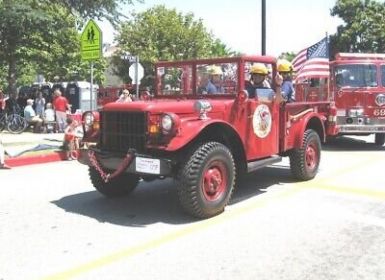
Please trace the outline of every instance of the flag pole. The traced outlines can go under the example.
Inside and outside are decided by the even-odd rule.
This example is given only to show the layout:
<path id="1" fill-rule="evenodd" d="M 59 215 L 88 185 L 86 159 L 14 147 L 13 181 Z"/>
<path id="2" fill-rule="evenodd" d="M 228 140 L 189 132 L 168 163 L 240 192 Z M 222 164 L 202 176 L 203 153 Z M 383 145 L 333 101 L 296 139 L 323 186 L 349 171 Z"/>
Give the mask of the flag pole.
<path id="1" fill-rule="evenodd" d="M 262 28 L 261 33 L 262 41 L 261 39 L 262 44 L 261 49 L 261 53 L 262 55 L 266 55 L 266 0 L 262 0 L 262 8 L 261 6 L 262 12 L 262 17 L 261 15 L 262 22 L 261 24 Z"/>

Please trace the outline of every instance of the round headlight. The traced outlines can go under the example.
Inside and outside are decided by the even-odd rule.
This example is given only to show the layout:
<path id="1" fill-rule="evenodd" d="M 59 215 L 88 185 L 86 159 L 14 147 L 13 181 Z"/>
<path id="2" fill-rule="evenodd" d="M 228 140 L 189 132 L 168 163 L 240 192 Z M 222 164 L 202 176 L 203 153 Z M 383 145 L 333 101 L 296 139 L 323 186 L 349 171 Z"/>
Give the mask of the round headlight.
<path id="1" fill-rule="evenodd" d="M 165 132 L 170 132 L 172 130 L 173 126 L 173 120 L 171 116 L 166 114 L 167 115 L 163 115 L 161 122 L 162 128 Z"/>

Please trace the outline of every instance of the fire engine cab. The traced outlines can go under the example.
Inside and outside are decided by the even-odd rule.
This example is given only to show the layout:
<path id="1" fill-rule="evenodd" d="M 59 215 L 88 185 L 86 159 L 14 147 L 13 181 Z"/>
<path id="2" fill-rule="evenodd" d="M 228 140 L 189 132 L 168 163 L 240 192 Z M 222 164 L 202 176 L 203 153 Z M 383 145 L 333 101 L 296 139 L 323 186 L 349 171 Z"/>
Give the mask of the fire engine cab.
<path id="1" fill-rule="evenodd" d="M 168 62 L 157 62 L 155 68 L 156 77 L 154 98 L 126 103 L 108 103 L 98 112 L 87 112 L 83 115 L 85 135 L 84 142 L 95 142 L 95 145 L 81 151 L 79 161 L 89 166 L 90 181 L 98 191 L 108 197 L 127 195 L 135 189 L 141 180 L 149 181 L 160 178 L 171 177 L 178 179 L 177 192 L 180 204 L 187 213 L 199 218 L 207 218 L 221 213 L 229 201 L 237 179 L 246 173 L 280 161 L 285 156 L 289 157 L 292 174 L 299 180 L 310 180 L 316 175 L 320 163 L 321 143 L 325 138 L 325 116 L 330 109 L 329 102 L 299 102 L 287 104 L 279 102 L 277 97 L 280 93 L 272 77 L 276 76 L 276 59 L 272 57 L 258 56 L 241 56 L 237 57 Z M 265 65 L 271 71 L 267 78 L 271 84 L 261 88 L 256 88 L 250 95 L 246 89 L 250 70 L 256 63 Z"/>
<path id="2" fill-rule="evenodd" d="M 297 91 L 296 96 L 297 100 L 317 101 L 324 100 L 329 100 L 334 101 L 335 108 L 331 110 L 329 131 L 329 136 L 346 135 L 364 135 L 375 134 L 375 144 L 381 146 L 385 143 L 385 54 L 343 53 L 338 53 L 330 64 L 330 79 L 312 79 L 295 87 Z"/>

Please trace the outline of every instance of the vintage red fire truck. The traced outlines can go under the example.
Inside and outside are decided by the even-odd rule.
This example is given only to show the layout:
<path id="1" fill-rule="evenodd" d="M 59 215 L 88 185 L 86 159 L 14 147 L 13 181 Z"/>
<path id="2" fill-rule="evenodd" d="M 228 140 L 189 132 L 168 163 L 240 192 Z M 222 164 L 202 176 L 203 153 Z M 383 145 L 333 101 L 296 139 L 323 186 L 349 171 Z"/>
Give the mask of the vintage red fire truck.
<path id="1" fill-rule="evenodd" d="M 156 79 L 154 97 L 148 100 L 140 100 L 128 103 L 109 103 L 99 112 L 87 112 L 83 115 L 85 135 L 84 142 L 96 142 L 96 145 L 81 151 L 80 162 L 89 166 L 90 179 L 95 188 L 104 195 L 110 197 L 129 194 L 136 188 L 140 180 L 150 180 L 167 177 L 172 177 L 178 179 L 177 192 L 182 208 L 194 217 L 207 218 L 221 213 L 230 200 L 237 179 L 246 173 L 280 161 L 285 156 L 289 156 L 292 174 L 299 180 L 310 180 L 316 175 L 320 163 L 321 143 L 325 138 L 325 130 L 326 116 L 329 110 L 329 102 L 303 102 L 284 104 L 277 101 L 275 90 L 276 86 L 273 78 L 271 88 L 255 89 L 255 97 L 249 97 L 244 85 L 249 78 L 248 70 L 255 64 L 262 63 L 271 68 L 271 77 L 276 76 L 276 59 L 272 57 L 258 56 L 241 56 L 237 57 L 171 62 L 158 62 L 155 67 Z M 216 85 L 218 89 L 218 93 L 208 93 L 201 89 L 206 87 L 211 77 L 210 72 L 214 68 L 219 69 L 221 73 Z"/>
<path id="2" fill-rule="evenodd" d="M 329 128 L 329 136 L 346 135 L 366 135 L 375 134 L 375 144 L 381 146 L 385 143 L 385 54 L 344 53 L 340 53 L 335 56 L 335 60 L 330 63 L 330 79 L 312 79 L 296 86 L 296 101 L 316 101 L 329 100 L 333 101 L 335 105 L 335 109 L 330 110 L 331 114 L 329 118 L 330 123 Z"/>

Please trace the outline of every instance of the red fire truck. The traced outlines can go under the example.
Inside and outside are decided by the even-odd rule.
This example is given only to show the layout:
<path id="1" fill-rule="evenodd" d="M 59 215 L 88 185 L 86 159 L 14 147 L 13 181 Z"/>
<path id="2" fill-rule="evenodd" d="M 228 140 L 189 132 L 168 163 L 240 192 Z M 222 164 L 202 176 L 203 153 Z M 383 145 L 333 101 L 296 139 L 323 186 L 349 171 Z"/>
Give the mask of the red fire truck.
<path id="1" fill-rule="evenodd" d="M 156 63 L 155 96 L 147 100 L 139 100 L 128 103 L 108 103 L 100 112 L 87 112 L 83 115 L 85 135 L 84 142 L 96 142 L 96 145 L 80 152 L 79 162 L 89 166 L 90 179 L 95 188 L 104 195 L 109 197 L 127 195 L 135 189 L 141 179 L 148 181 L 159 178 L 172 177 L 178 179 L 177 192 L 182 208 L 190 214 L 199 218 L 207 218 L 221 213 L 228 203 L 233 192 L 236 180 L 246 173 L 280 161 L 285 156 L 290 157 L 290 166 L 293 176 L 300 180 L 310 180 L 316 175 L 320 162 L 321 149 L 320 142 L 325 139 L 325 129 L 326 117 L 330 109 L 329 102 L 300 102 L 289 104 L 279 103 L 276 97 L 274 79 L 270 88 L 255 89 L 255 97 L 249 97 L 245 87 L 248 79 L 248 71 L 255 63 L 263 63 L 271 69 L 271 77 L 276 76 L 276 59 L 272 57 L 252 56 Z M 219 92 L 209 94 L 203 90 L 210 82 L 214 83 Z M 221 77 L 214 82 L 210 70 L 215 67 L 220 73 Z"/>
<path id="2" fill-rule="evenodd" d="M 329 136 L 344 135 L 366 135 L 375 134 L 375 144 L 381 146 L 385 143 L 385 54 L 343 53 L 336 54 L 336 59 L 330 63 L 330 79 L 312 79 L 296 86 L 296 101 L 313 101 L 330 100 L 334 102 L 336 108 L 331 110 L 329 132 Z"/>

